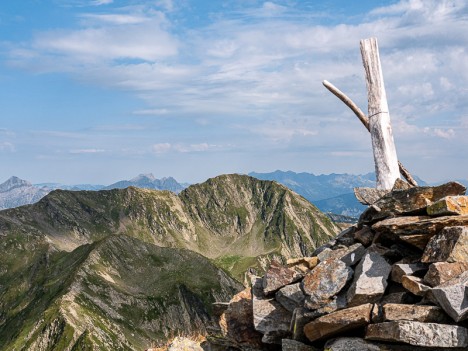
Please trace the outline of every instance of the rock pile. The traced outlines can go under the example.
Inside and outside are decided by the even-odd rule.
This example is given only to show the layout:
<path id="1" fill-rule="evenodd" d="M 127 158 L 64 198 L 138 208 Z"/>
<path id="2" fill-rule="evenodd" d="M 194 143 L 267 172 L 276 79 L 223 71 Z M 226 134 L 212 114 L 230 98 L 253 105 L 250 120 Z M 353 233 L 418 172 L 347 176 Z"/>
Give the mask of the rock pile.
<path id="1" fill-rule="evenodd" d="M 402 188 L 398 182 L 393 190 L 376 201 L 362 214 L 358 224 L 344 231 L 333 240 L 316 250 L 312 257 L 288 260 L 286 266 L 274 261 L 263 277 L 251 276 L 252 286 L 234 297 L 221 317 L 220 323 L 225 340 L 231 340 L 229 346 L 224 345 L 224 350 L 286 350 L 291 351 L 314 350 L 345 351 L 388 350 L 468 350 L 468 197 L 464 195 L 467 188 L 454 181 L 437 187 L 424 187 Z M 212 349 L 216 349 L 214 341 Z"/>

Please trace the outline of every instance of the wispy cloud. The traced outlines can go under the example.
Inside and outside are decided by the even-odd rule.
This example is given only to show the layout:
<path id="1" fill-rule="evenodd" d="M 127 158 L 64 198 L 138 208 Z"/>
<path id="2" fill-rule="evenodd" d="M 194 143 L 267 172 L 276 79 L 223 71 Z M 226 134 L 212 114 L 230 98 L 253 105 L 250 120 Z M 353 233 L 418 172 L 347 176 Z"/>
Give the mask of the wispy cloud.
<path id="1" fill-rule="evenodd" d="M 0 142 L 0 152 L 15 152 L 15 146 L 11 142 L 3 141 L 5 142 Z"/>
<path id="2" fill-rule="evenodd" d="M 219 149 L 219 146 L 211 144 L 205 143 L 188 144 L 186 143 L 177 143 L 173 144 L 169 143 L 157 143 L 152 146 L 153 153 L 158 154 L 162 154 L 170 152 L 185 153 L 199 152 L 203 152 L 216 149 Z"/>
<path id="3" fill-rule="evenodd" d="M 104 149 L 100 149 L 90 148 L 88 149 L 74 149 L 69 151 L 70 154 L 95 154 L 104 153 L 105 151 Z"/>

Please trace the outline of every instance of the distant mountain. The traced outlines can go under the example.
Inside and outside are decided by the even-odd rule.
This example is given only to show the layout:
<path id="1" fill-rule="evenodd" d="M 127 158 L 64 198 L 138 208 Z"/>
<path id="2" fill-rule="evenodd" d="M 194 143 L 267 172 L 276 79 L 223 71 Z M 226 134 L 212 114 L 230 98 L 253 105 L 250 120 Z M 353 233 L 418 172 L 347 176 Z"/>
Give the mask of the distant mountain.
<path id="1" fill-rule="evenodd" d="M 161 179 L 156 179 L 153 174 L 149 174 L 142 174 L 130 180 L 125 180 L 117 182 L 108 186 L 104 188 L 105 190 L 116 189 L 123 189 L 128 187 L 133 186 L 141 188 L 161 190 L 169 190 L 177 194 L 187 187 L 177 182 L 174 178 L 170 177 L 165 177 Z"/>
<path id="2" fill-rule="evenodd" d="M 39 201 L 43 197 L 49 193 L 51 189 L 44 187 L 38 187 L 34 186 L 30 183 L 17 177 L 13 176 L 6 181 L 0 185 L 0 210 L 24 205 L 33 203 Z"/>
<path id="3" fill-rule="evenodd" d="M 177 195 L 172 192 L 134 188 L 93 191 L 53 191 L 36 204 L 0 211 L 0 250 L 2 254 L 2 268 L 0 272 L 0 339 L 5 350 L 141 350 L 149 348 L 153 341 L 161 341 L 181 331 L 198 333 L 214 323 L 211 302 L 228 300 L 241 287 L 226 271 L 239 277 L 249 267 L 264 268 L 269 259 L 309 256 L 315 248 L 336 235 L 339 229 L 312 204 L 280 184 L 239 175 L 223 175 L 189 187 Z"/>
<path id="4" fill-rule="evenodd" d="M 174 178 L 170 177 L 160 179 L 156 179 L 152 174 L 140 174 L 140 175 L 128 181 L 124 180 L 107 186 L 101 185 L 86 184 L 66 185 L 58 183 L 45 183 L 33 184 L 14 176 L 9 179 L 0 185 L 0 210 L 35 203 L 53 190 L 66 190 L 75 191 L 86 190 L 93 191 L 115 189 L 122 189 L 131 186 L 142 188 L 161 190 L 168 190 L 178 194 L 190 184 L 184 183 L 178 183 Z"/>
<path id="5" fill-rule="evenodd" d="M 290 171 L 282 171 L 278 170 L 270 173 L 260 173 L 252 172 L 248 174 L 259 179 L 276 181 L 286 186 L 304 197 L 315 205 L 322 211 L 328 213 L 332 213 L 347 216 L 358 217 L 366 207 L 358 202 L 354 195 L 353 189 L 356 187 L 375 187 L 375 173 L 369 173 L 360 175 L 346 174 L 327 174 L 315 175 L 311 173 L 297 173 Z M 417 177 L 415 178 L 419 185 L 428 185 L 424 181 Z"/>

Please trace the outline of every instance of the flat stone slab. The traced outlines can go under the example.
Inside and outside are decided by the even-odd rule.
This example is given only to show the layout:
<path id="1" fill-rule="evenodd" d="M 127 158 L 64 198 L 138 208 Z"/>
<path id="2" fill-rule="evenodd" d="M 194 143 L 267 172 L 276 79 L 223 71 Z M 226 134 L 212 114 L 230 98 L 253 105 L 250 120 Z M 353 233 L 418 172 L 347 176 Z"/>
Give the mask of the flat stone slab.
<path id="1" fill-rule="evenodd" d="M 458 276 L 462 273 L 468 270 L 468 262 L 456 262 L 452 263 L 444 262 L 437 262 L 430 265 L 428 271 L 424 277 L 424 281 L 432 287 L 437 286 L 443 284 L 452 279 Z"/>
<path id="2" fill-rule="evenodd" d="M 367 303 L 377 302 L 383 295 L 387 286 L 387 280 L 392 268 L 380 254 L 371 251 L 366 253 L 356 268 L 354 279 L 347 293 L 348 306 L 355 306 Z"/>
<path id="3" fill-rule="evenodd" d="M 432 347 L 428 348 L 410 345 L 398 344 L 386 344 L 374 342 L 367 341 L 361 338 L 353 337 L 339 337 L 341 338 L 331 339 L 325 343 L 324 350 L 329 351 L 447 351 L 447 348 Z M 448 350 L 455 351 L 466 351 L 466 348 L 451 348 Z"/>
<path id="4" fill-rule="evenodd" d="M 391 277 L 391 278 L 394 282 L 401 283 L 402 281 L 402 277 L 406 275 L 414 275 L 414 274 L 423 272 L 428 270 L 428 265 L 420 262 L 416 262 L 418 263 L 397 263 L 392 266 Z"/>
<path id="5" fill-rule="evenodd" d="M 458 347 L 468 347 L 468 329 L 458 326 L 444 324 L 430 323 L 425 323 L 413 321 L 393 321 L 368 325 L 366 332 L 365 339 L 370 340 L 394 342 L 400 342 L 416 346 L 453 348 Z"/>
<path id="6" fill-rule="evenodd" d="M 317 349 L 309 345 L 307 345 L 298 341 L 289 339 L 283 339 L 282 342 L 282 351 L 317 351 Z"/>
<path id="7" fill-rule="evenodd" d="M 389 303 L 382 306 L 382 317 L 383 321 L 397 321 L 402 320 L 423 322 L 430 323 L 441 323 L 448 322 L 449 318 L 441 308 L 436 306 L 415 305 L 401 304 L 395 304 Z"/>
<path id="8" fill-rule="evenodd" d="M 456 196 L 465 194 L 466 188 L 462 184 L 455 182 L 450 182 L 439 186 L 431 187 L 414 187 L 402 190 L 395 190 L 385 195 L 377 201 L 373 203 L 371 207 L 364 211 L 360 218 L 360 223 L 368 223 L 383 219 L 392 216 L 404 214 L 411 214 L 417 212 L 422 212 L 429 206 L 435 202 L 447 196 Z"/>
<path id="9" fill-rule="evenodd" d="M 371 317 L 372 304 L 365 304 L 362 305 L 337 311 L 324 316 L 320 317 L 305 325 L 304 332 L 307 337 L 311 342 L 343 332 L 366 326 L 366 325 L 370 323 Z"/>
<path id="10" fill-rule="evenodd" d="M 438 201 L 437 201 L 428 207 L 427 210 L 428 215 L 432 216 L 451 215 L 468 215 L 468 196 L 448 196 Z"/>
<path id="11" fill-rule="evenodd" d="M 465 271 L 457 277 L 452 279 L 447 282 L 432 289 L 432 293 L 439 304 L 454 321 L 459 322 L 468 318 L 468 271 Z"/>
<path id="12" fill-rule="evenodd" d="M 417 296 L 425 296 L 431 289 L 430 287 L 424 284 L 424 280 L 421 278 L 413 276 L 408 276 L 404 275 L 402 279 L 402 283 L 403 287 L 413 294 Z"/>
<path id="13" fill-rule="evenodd" d="M 462 216 L 446 216 L 433 218 L 426 216 L 409 216 L 392 218 L 386 219 L 373 225 L 372 229 L 378 233 L 387 235 L 392 238 L 401 240 L 422 250 L 424 250 L 427 244 L 432 237 L 437 234 L 443 229 L 447 227 L 462 226 L 468 225 L 468 215 L 464 215 Z"/>
<path id="14" fill-rule="evenodd" d="M 468 228 L 464 226 L 457 226 L 453 227 L 446 227 L 439 233 L 431 238 L 424 251 L 421 261 L 424 262 L 468 262 Z"/>
<path id="15" fill-rule="evenodd" d="M 362 258 L 366 251 L 363 245 L 359 243 L 356 243 L 349 247 L 337 249 L 336 250 L 326 249 L 316 256 L 318 257 L 320 261 L 324 261 L 330 259 L 338 259 L 344 262 L 347 266 L 351 266 L 356 264 Z"/>
<path id="16" fill-rule="evenodd" d="M 374 188 L 364 187 L 357 187 L 353 189 L 353 190 L 357 200 L 362 204 L 365 205 L 371 205 L 378 201 L 382 197 L 390 192 L 389 190 L 383 190 Z"/>
<path id="17" fill-rule="evenodd" d="M 310 273 L 306 275 L 302 282 L 303 291 L 308 295 L 308 302 L 309 308 L 314 309 L 319 308 L 330 302 L 332 297 L 339 293 L 351 278 L 353 273 L 352 269 L 339 259 L 329 259 L 318 264 Z"/>

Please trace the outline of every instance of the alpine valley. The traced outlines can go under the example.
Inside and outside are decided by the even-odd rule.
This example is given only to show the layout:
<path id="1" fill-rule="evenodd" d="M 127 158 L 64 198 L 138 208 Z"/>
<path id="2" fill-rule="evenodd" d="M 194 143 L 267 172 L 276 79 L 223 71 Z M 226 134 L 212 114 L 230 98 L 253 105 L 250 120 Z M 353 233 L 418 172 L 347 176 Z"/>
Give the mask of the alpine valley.
<path id="1" fill-rule="evenodd" d="M 179 193 L 131 187 L 120 189 L 93 191 L 54 190 L 34 204 L 0 211 L 0 244 L 2 255 L 0 269 L 0 350 L 125 350 L 146 349 L 179 333 L 202 332 L 214 325 L 213 302 L 227 301 L 243 287 L 244 272 L 250 268 L 263 272 L 272 258 L 283 259 L 310 255 L 315 248 L 336 235 L 339 229 L 332 221 L 304 198 L 278 183 L 240 175 L 223 175 L 189 187 Z"/>

